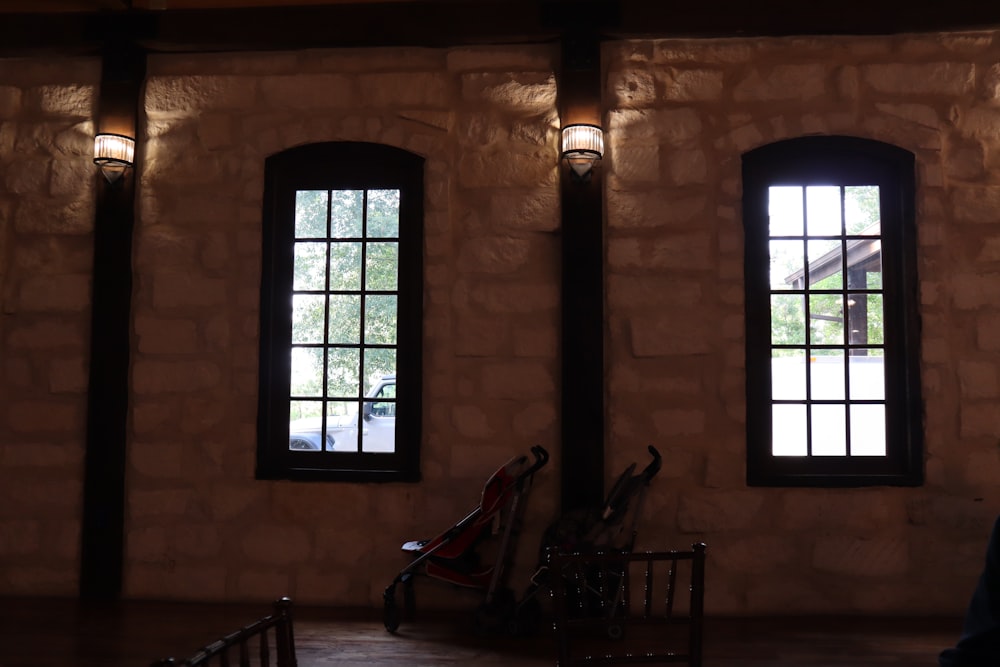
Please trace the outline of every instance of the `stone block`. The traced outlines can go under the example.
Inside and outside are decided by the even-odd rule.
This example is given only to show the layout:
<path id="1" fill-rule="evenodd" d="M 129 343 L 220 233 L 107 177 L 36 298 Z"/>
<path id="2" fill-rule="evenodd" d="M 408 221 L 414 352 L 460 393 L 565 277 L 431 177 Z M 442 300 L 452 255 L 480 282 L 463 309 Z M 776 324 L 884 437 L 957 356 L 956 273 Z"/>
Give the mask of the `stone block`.
<path id="1" fill-rule="evenodd" d="M 73 397 L 65 397 L 60 400 L 37 400 L 24 399 L 6 401 L 7 423 L 12 432 L 23 434 L 62 434 L 73 433 L 85 426 L 85 407 L 80 400 Z"/>
<path id="2" fill-rule="evenodd" d="M 47 116 L 79 118 L 87 118 L 93 115 L 97 92 L 95 86 L 71 84 L 73 85 L 44 85 L 28 91 L 28 98 L 37 101 L 39 110 Z"/>
<path id="3" fill-rule="evenodd" d="M 197 325 L 194 320 L 175 319 L 142 315 L 136 317 L 133 325 L 136 333 L 138 350 L 146 355 L 167 354 L 190 354 L 198 351 L 199 343 Z"/>
<path id="4" fill-rule="evenodd" d="M 131 491 L 128 498 L 128 515 L 131 520 L 138 520 L 153 517 L 183 517 L 187 515 L 190 506 L 196 497 L 193 489 L 189 488 L 161 489 L 147 489 L 139 488 Z"/>
<path id="5" fill-rule="evenodd" d="M 15 195 L 19 195 L 28 193 L 41 194 L 48 191 L 49 177 L 52 161 L 50 157 L 40 155 L 36 156 L 27 155 L 18 161 L 17 169 L 7 169 L 3 181 L 8 192 Z"/>
<path id="6" fill-rule="evenodd" d="M 56 394 L 68 393 L 75 394 L 87 392 L 89 378 L 89 359 L 80 356 L 69 358 L 54 358 L 50 360 L 48 367 L 48 383 L 50 391 Z"/>
<path id="7" fill-rule="evenodd" d="M 178 557 L 186 560 L 217 559 L 223 555 L 224 540 L 220 532 L 220 527 L 214 524 L 195 524 L 188 521 L 175 528 L 170 536 L 171 547 Z"/>
<path id="8" fill-rule="evenodd" d="M 833 535 L 817 539 L 813 549 L 812 562 L 815 569 L 840 575 L 867 577 L 891 577 L 905 574 L 909 566 L 909 550 L 907 542 L 903 538 L 890 536 L 883 537 L 861 538 L 848 535 Z"/>
<path id="9" fill-rule="evenodd" d="M 0 86 L 0 121 L 12 120 L 18 115 L 22 108 L 23 104 L 23 93 L 22 89 L 16 86 L 6 85 Z"/>
<path id="10" fill-rule="evenodd" d="M 960 432 L 963 438 L 990 438 L 994 440 L 1000 438 L 1000 414 L 996 413 L 995 406 L 991 403 L 969 403 L 960 408 L 959 416 Z"/>
<path id="11" fill-rule="evenodd" d="M 157 562 L 167 557 L 168 552 L 170 551 L 166 528 L 161 525 L 133 527 L 126 531 L 126 550 L 131 561 L 140 563 Z"/>
<path id="12" fill-rule="evenodd" d="M 179 563 L 172 559 L 156 564 L 130 564 L 126 566 L 124 581 L 125 595 L 131 598 L 144 598 L 197 601 L 214 600 L 218 601 L 234 599 L 227 588 L 229 570 L 226 565 L 195 564 Z M 260 596 L 248 596 L 242 600 L 259 600 Z M 286 593 L 282 592 L 275 599 Z"/>
<path id="13" fill-rule="evenodd" d="M 551 71 L 553 64 L 553 53 L 548 45 L 524 46 L 513 51 L 505 46 L 486 45 L 449 48 L 445 53 L 445 63 L 447 70 L 455 72 L 489 70 L 512 71 Z M 428 62 L 428 66 L 435 66 L 436 62 Z"/>
<path id="14" fill-rule="evenodd" d="M 840 530 L 862 535 L 877 535 L 885 525 L 901 525 L 905 523 L 906 513 L 902 501 L 863 490 L 846 493 L 838 489 L 817 489 L 799 490 L 787 491 L 780 501 L 780 512 L 776 516 L 776 521 L 783 529 L 802 534 Z"/>
<path id="15" fill-rule="evenodd" d="M 257 95 L 258 77 L 213 75 L 200 75 L 170 76 L 153 74 L 147 78 L 145 88 L 144 110 L 152 119 L 163 118 L 197 117 L 206 111 L 252 109 L 258 105 Z"/>
<path id="16" fill-rule="evenodd" d="M 268 564 L 278 566 L 285 566 L 305 562 L 311 554 L 312 546 L 308 531 L 303 527 L 291 525 L 260 522 L 246 530 L 240 542 L 240 548 L 244 562 Z"/>
<path id="17" fill-rule="evenodd" d="M 506 284 L 497 282 L 479 285 L 469 295 L 470 303 L 482 308 L 487 312 L 501 315 L 522 314 L 529 314 L 536 316 L 540 313 L 552 311 L 558 306 L 559 300 L 558 286 L 551 284 L 526 284 L 514 283 Z"/>
<path id="18" fill-rule="evenodd" d="M 482 387 L 483 397 L 491 399 L 504 399 L 525 400 L 554 395 L 555 383 L 552 370 L 548 364 L 525 361 L 514 361 L 503 364 L 486 364 L 482 370 Z"/>
<path id="19" fill-rule="evenodd" d="M 679 109 L 624 109 L 612 110 L 607 113 L 608 125 L 606 133 L 616 138 L 616 141 L 640 143 L 654 141 L 660 145 L 675 147 L 691 145 L 700 138 L 703 128 L 701 117 L 695 110 L 687 108 Z"/>
<path id="20" fill-rule="evenodd" d="M 724 72 L 720 69 L 687 69 L 670 67 L 656 73 L 658 88 L 663 91 L 661 99 L 680 102 L 715 102 L 721 99 L 724 88 Z"/>
<path id="21" fill-rule="evenodd" d="M 673 315 L 653 315 L 639 315 L 630 317 L 628 328 L 632 354 L 638 357 L 646 357 L 702 355 L 710 354 L 713 348 L 710 343 L 715 324 L 692 317 L 679 320 Z"/>
<path id="22" fill-rule="evenodd" d="M 965 271 L 959 271 L 952 277 L 951 284 L 952 299 L 958 309 L 969 310 L 992 305 L 1000 302 L 1000 274 L 993 272 L 985 272 L 973 273 Z"/>
<path id="23" fill-rule="evenodd" d="M 3 538 L 0 542 L 0 557 L 8 558 L 12 556 L 37 555 L 40 550 L 41 544 L 41 525 L 37 519 L 25 518 L 27 519 L 18 519 L 0 520 L 0 534 Z"/>
<path id="24" fill-rule="evenodd" d="M 653 106 L 657 100 L 657 88 L 656 73 L 632 69 L 612 69 L 607 76 L 607 88 L 613 101 L 612 108 L 633 107 L 648 107 Z"/>
<path id="25" fill-rule="evenodd" d="M 541 435 L 547 432 L 557 424 L 557 414 L 554 405 L 541 402 L 534 402 L 513 415 L 512 426 L 513 431 L 516 436 L 534 441 Z"/>
<path id="26" fill-rule="evenodd" d="M 156 442 L 134 440 L 129 448 L 128 455 L 132 469 L 141 475 L 154 478 L 179 479 L 183 477 L 184 467 L 192 463 L 185 461 L 185 448 L 181 445 L 176 443 Z"/>
<path id="27" fill-rule="evenodd" d="M 177 361 L 177 362 L 138 360 L 133 363 L 133 389 L 136 394 L 179 393 L 185 394 L 189 392 L 217 388 L 221 379 L 221 370 L 217 364 L 211 361 Z"/>
<path id="28" fill-rule="evenodd" d="M 494 274 L 507 274 L 516 273 L 525 266 L 530 257 L 532 246 L 529 239 L 506 236 L 493 236 L 470 239 L 464 242 L 458 250 L 458 268 L 464 272 Z"/>
<path id="29" fill-rule="evenodd" d="M 456 96 L 455 82 L 446 73 L 432 72 L 384 72 L 358 74 L 357 84 L 360 98 L 369 106 L 379 108 L 416 107 L 420 108 L 441 109 L 447 108 Z M 347 98 L 346 103 L 355 98 Z"/>
<path id="30" fill-rule="evenodd" d="M 877 103 L 876 108 L 889 115 L 936 130 L 940 128 L 941 120 L 937 111 L 933 106 L 925 104 L 905 103 Z"/>
<path id="31" fill-rule="evenodd" d="M 957 185 L 949 188 L 951 196 L 951 209 L 954 219 L 960 222 L 990 224 L 997 224 L 1000 220 L 1000 186 L 979 185 L 963 186 Z"/>
<path id="32" fill-rule="evenodd" d="M 508 343 L 510 334 L 507 326 L 493 318 L 479 317 L 468 315 L 457 318 L 455 325 L 455 354 L 459 356 L 487 357 L 497 355 Z"/>
<path id="33" fill-rule="evenodd" d="M 91 302 L 91 281 L 89 275 L 78 274 L 74 275 L 46 275 L 26 278 L 19 287 L 18 304 L 20 311 L 42 313 L 81 312 L 88 308 Z"/>
<path id="34" fill-rule="evenodd" d="M 73 597 L 79 594 L 78 569 L 64 564 L 60 564 L 56 566 L 38 565 L 14 565 L 4 569 L 0 576 L 0 592 L 6 595 L 27 596 L 46 596 Z"/>
<path id="35" fill-rule="evenodd" d="M 964 481 L 974 487 L 991 488 L 1000 474 L 1000 450 L 997 445 L 991 445 L 988 450 L 971 452 L 967 453 L 964 463 Z"/>
<path id="36" fill-rule="evenodd" d="M 704 534 L 731 531 L 746 530 L 748 526 L 758 525 L 764 505 L 762 494 L 755 491 L 716 491 L 682 496 L 679 503 L 677 519 L 679 528 L 683 533 Z"/>
<path id="37" fill-rule="evenodd" d="M 773 535 L 753 535 L 755 536 L 738 537 L 732 540 L 710 545 L 710 554 L 712 566 L 719 567 L 736 576 L 748 576 L 752 578 L 761 575 L 765 576 L 777 570 L 795 570 L 801 565 L 800 556 L 794 544 L 784 537 Z"/>
<path id="38" fill-rule="evenodd" d="M 733 86 L 732 93 L 735 102 L 768 102 L 798 100 L 813 100 L 826 94 L 827 66 L 819 64 L 803 64 L 801 65 L 776 65 L 768 69 L 752 67 L 747 74 Z"/>
<path id="39" fill-rule="evenodd" d="M 209 151 L 213 151 L 231 147 L 233 139 L 233 117 L 229 114 L 214 113 L 201 115 L 197 131 L 202 146 Z"/>
<path id="40" fill-rule="evenodd" d="M 549 72 L 475 72 L 460 75 L 461 97 L 464 101 L 476 104 L 485 103 L 491 106 L 519 114 L 536 115 L 548 112 L 556 107 L 556 85 L 554 76 Z"/>
<path id="41" fill-rule="evenodd" d="M 975 83 L 975 65 L 969 62 L 937 62 L 933 63 L 909 64 L 904 63 L 863 65 L 861 69 L 864 82 L 874 90 L 881 93 L 913 95 L 939 95 L 956 97 L 973 91 Z"/>
<path id="42" fill-rule="evenodd" d="M 676 186 L 687 186 L 700 184 L 704 182 L 708 173 L 707 158 L 705 152 L 699 149 L 684 150 L 680 149 L 667 152 L 663 159 L 667 185 Z"/>
<path id="43" fill-rule="evenodd" d="M 657 434 L 668 438 L 693 436 L 704 433 L 706 424 L 706 414 L 704 410 L 694 409 L 663 409 L 651 411 L 651 416 Z"/>
<path id="44" fill-rule="evenodd" d="M 157 274 L 153 277 L 152 306 L 159 310 L 177 308 L 185 308 L 223 305 L 227 301 L 228 289 L 226 280 L 218 278 L 209 278 L 188 273 L 170 272 Z"/>
<path id="45" fill-rule="evenodd" d="M 560 205 L 557 188 L 552 187 L 533 188 L 511 191 L 506 190 L 490 194 L 489 207 L 491 224 L 499 231 L 505 229 L 527 231 L 549 232 L 558 229 L 560 225 Z"/>
<path id="46" fill-rule="evenodd" d="M 998 385 L 997 367 L 995 363 L 985 362 L 961 361 L 958 365 L 958 374 L 960 390 L 963 397 L 971 399 L 984 398 L 996 398 L 1000 393 L 1000 385 Z"/>
<path id="47" fill-rule="evenodd" d="M 657 183 L 661 178 L 660 157 L 661 153 L 660 147 L 654 144 L 643 144 L 635 142 L 625 144 L 610 140 L 608 144 L 608 154 L 615 158 L 611 161 L 611 172 L 616 180 L 629 184 Z M 609 214 L 615 213 L 626 219 L 630 226 L 636 224 L 623 211 L 609 210 Z M 617 192 L 613 190 L 610 194 Z"/>
<path id="48" fill-rule="evenodd" d="M 17 442 L 0 445 L 0 462 L 9 469 L 22 468 L 49 468 L 55 474 L 59 474 L 54 470 L 60 468 L 76 471 L 82 464 L 84 457 L 83 432 L 71 440 L 56 443 L 40 442 Z"/>
<path id="49" fill-rule="evenodd" d="M 211 485 L 210 497 L 210 511 L 212 518 L 223 522 L 231 520 L 264 507 L 267 501 L 268 493 L 266 489 L 258 485 L 248 486 L 231 482 L 222 481 Z"/>
<path id="50" fill-rule="evenodd" d="M 466 188 L 501 188 L 505 187 L 522 188 L 538 186 L 551 186 L 555 185 L 558 168 L 558 158 L 556 151 L 547 147 L 521 150 L 512 150 L 512 145 L 508 144 L 502 147 L 488 147 L 484 149 L 466 151 L 461 155 L 457 169 L 457 179 L 460 185 Z"/>
<path id="51" fill-rule="evenodd" d="M 452 410 L 452 423 L 458 435 L 464 438 L 477 439 L 487 439 L 496 432 L 490 425 L 489 417 L 480 407 L 469 405 L 453 405 Z"/>
<path id="52" fill-rule="evenodd" d="M 990 315 L 984 314 L 977 317 L 976 336 L 976 344 L 978 349 L 985 351 L 993 351 L 1000 350 L 1000 315 Z"/>
<path id="53" fill-rule="evenodd" d="M 549 359 L 555 360 L 559 353 L 559 344 L 557 331 L 558 325 L 553 316 L 551 323 L 545 318 L 534 318 L 533 323 L 528 325 L 522 324 L 514 328 L 511 333 L 513 341 L 513 352 L 516 357 Z"/>

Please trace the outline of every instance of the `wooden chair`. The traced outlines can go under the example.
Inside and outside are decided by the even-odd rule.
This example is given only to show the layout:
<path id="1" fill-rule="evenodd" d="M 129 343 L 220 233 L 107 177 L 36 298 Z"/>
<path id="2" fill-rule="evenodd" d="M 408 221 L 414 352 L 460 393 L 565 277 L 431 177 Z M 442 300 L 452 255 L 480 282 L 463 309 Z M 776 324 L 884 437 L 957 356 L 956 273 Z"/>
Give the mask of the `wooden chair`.
<path id="1" fill-rule="evenodd" d="M 236 667 L 297 667 L 291 609 L 292 603 L 290 598 L 284 597 L 274 602 L 272 613 L 247 625 L 202 648 L 188 659 L 178 662 L 173 657 L 153 662 L 151 667 Z"/>
<path id="2" fill-rule="evenodd" d="M 702 667 L 702 655 L 705 544 L 697 543 L 688 551 L 641 552 L 615 551 L 587 553 L 550 553 L 548 557 L 551 570 L 558 658 L 561 667 L 580 664 L 685 663 L 691 667 Z M 685 587 L 690 595 L 680 594 Z"/>

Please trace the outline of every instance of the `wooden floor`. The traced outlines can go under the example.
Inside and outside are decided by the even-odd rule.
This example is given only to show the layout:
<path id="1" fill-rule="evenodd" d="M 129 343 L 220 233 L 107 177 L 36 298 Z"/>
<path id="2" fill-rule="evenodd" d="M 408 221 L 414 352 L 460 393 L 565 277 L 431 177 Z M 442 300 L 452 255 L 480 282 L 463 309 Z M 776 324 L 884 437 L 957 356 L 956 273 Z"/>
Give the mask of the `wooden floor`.
<path id="1" fill-rule="evenodd" d="M 153 660 L 165 657 L 186 657 L 208 643 L 270 612 L 270 605 L 218 605 L 137 601 L 87 606 L 74 600 L 34 599 L 0 599 L 0 667 L 147 667 Z M 704 667 L 936 667 L 936 653 L 956 640 L 961 619 L 953 618 L 706 618 Z M 297 605 L 294 610 L 295 641 L 299 667 L 322 667 L 371 665 L 399 667 L 463 665 L 521 667 L 555 665 L 555 640 L 550 634 L 529 638 L 479 637 L 471 626 L 471 615 L 420 614 L 392 635 L 384 630 L 379 612 L 305 607 Z"/>

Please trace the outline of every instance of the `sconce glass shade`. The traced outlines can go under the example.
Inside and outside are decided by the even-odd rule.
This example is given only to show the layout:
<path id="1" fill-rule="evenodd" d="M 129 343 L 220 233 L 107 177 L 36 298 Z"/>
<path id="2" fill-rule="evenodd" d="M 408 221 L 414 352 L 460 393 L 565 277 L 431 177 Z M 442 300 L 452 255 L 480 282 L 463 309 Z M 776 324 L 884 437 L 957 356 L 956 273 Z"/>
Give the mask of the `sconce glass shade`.
<path id="1" fill-rule="evenodd" d="M 562 157 L 567 160 L 573 170 L 578 176 L 583 177 L 591 170 L 595 162 L 602 158 L 604 150 L 603 130 L 598 126 L 587 124 L 571 124 L 562 129 Z"/>
<path id="2" fill-rule="evenodd" d="M 102 133 L 95 136 L 94 162 L 100 166 L 103 173 L 109 182 L 113 183 L 123 174 L 125 169 L 132 166 L 134 162 L 134 150 L 135 142 L 133 138 L 116 134 Z"/>

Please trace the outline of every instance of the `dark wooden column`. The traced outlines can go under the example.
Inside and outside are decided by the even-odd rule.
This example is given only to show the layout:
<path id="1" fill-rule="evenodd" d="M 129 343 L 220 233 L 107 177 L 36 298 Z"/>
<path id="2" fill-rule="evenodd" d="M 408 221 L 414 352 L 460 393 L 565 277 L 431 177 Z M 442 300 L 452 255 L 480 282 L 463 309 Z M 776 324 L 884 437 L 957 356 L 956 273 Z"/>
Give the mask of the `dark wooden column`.
<path id="1" fill-rule="evenodd" d="M 579 180 L 564 161 L 561 168 L 562 298 L 562 384 L 561 501 L 563 511 L 600 504 L 604 497 L 604 431 L 605 427 L 604 348 L 604 296 L 603 179 L 599 162 L 586 180 Z M 563 36 L 558 88 L 559 111 L 562 124 L 585 123 L 602 125 L 600 43 L 594 31 L 570 30 Z"/>
<path id="2" fill-rule="evenodd" d="M 135 201 L 135 169 L 129 169 L 114 183 L 108 182 L 95 165 L 96 194 L 91 339 L 81 552 L 80 595 L 82 599 L 113 600 L 120 596 L 122 587 L 125 507 L 126 427 L 128 417 L 132 278 L 132 243 Z M 101 81 L 95 130 L 136 137 L 138 103 L 145 72 L 145 53 L 129 44 L 109 42 L 103 52 Z M 136 160 L 141 152 L 137 143 Z"/>

